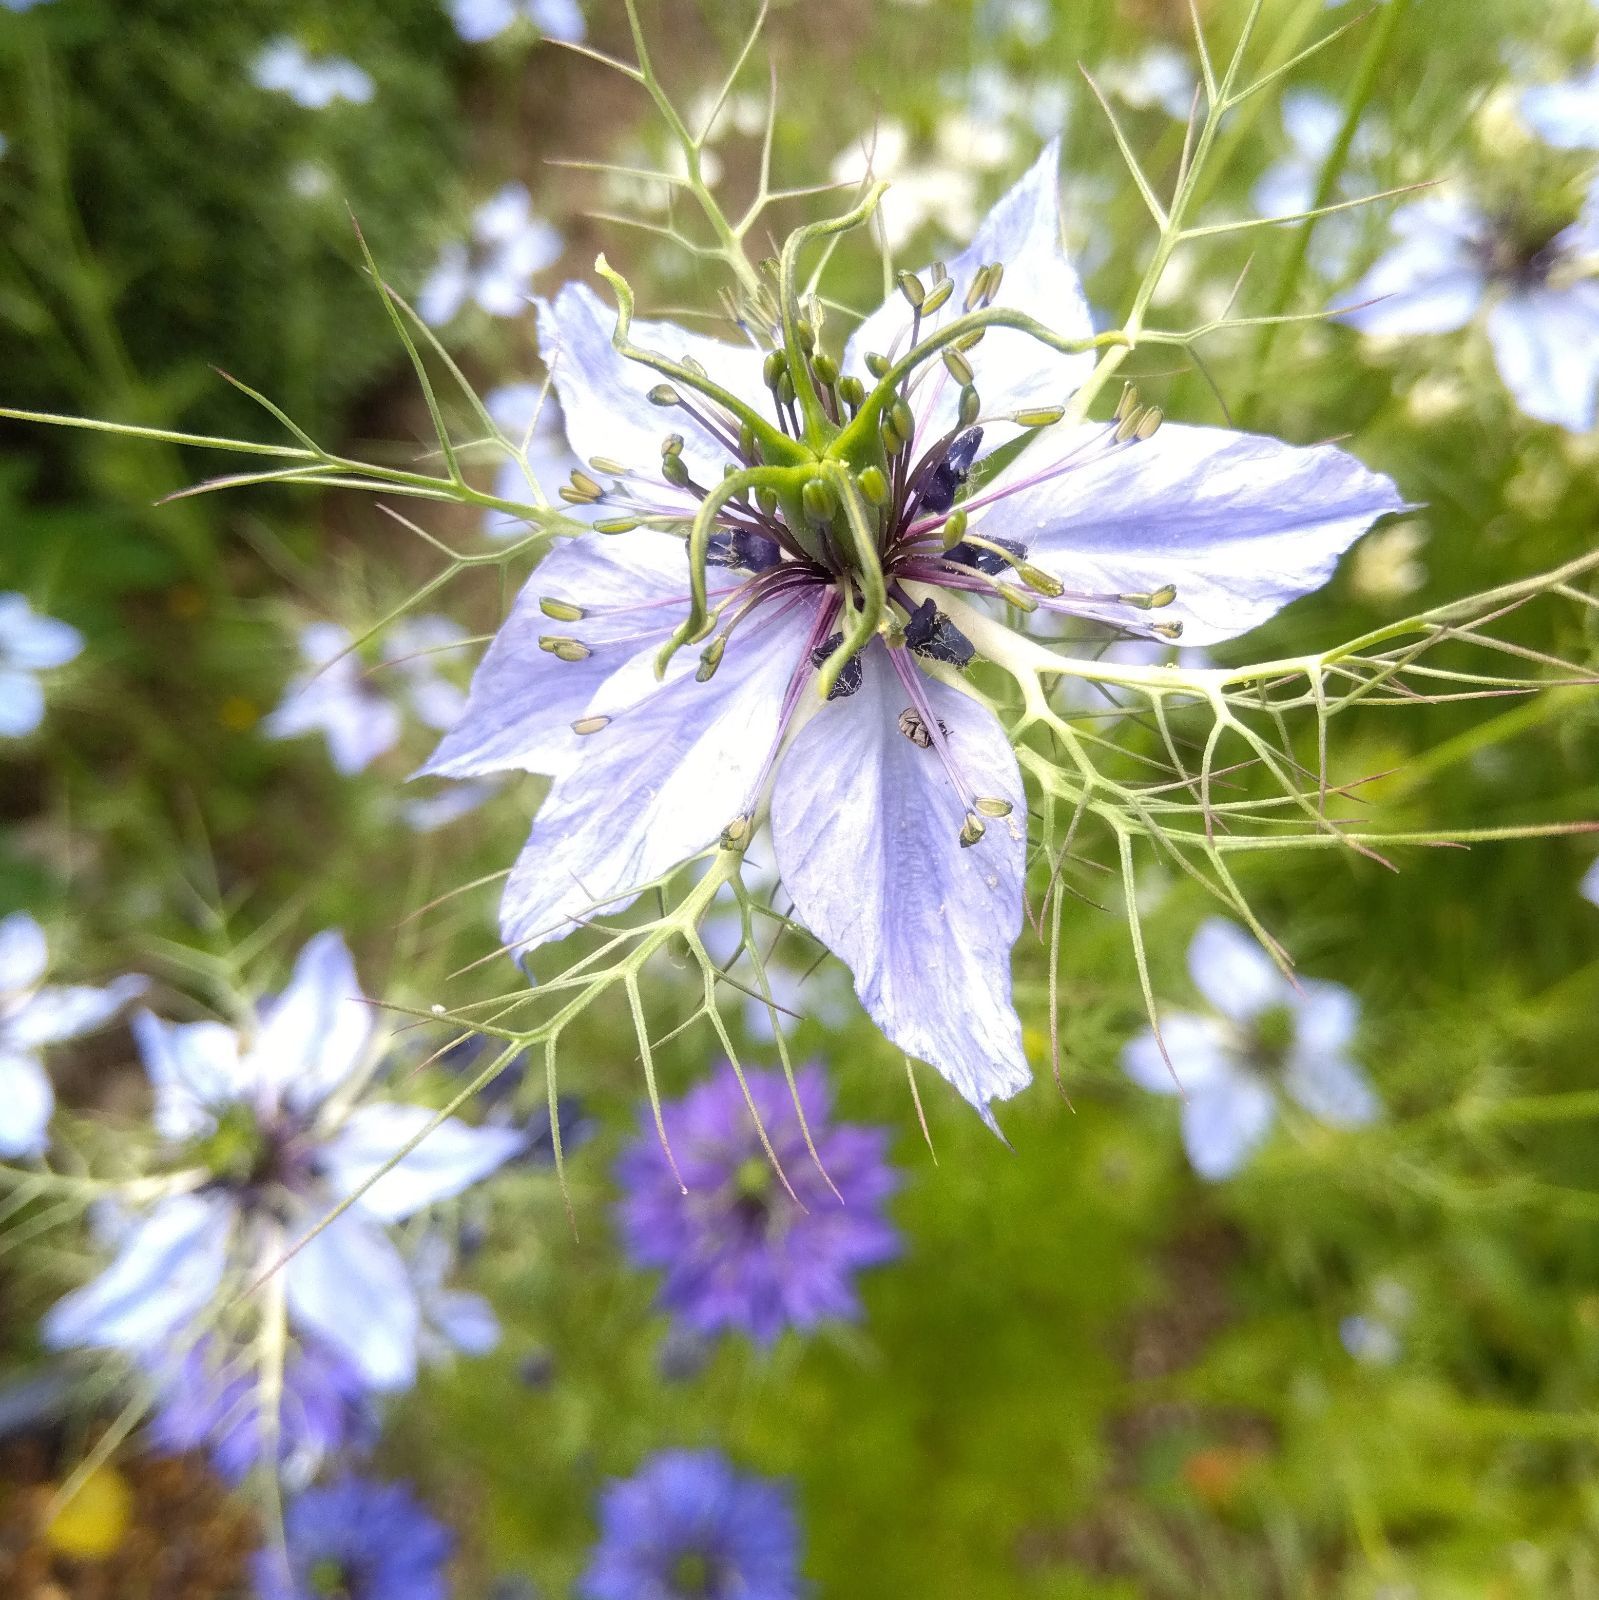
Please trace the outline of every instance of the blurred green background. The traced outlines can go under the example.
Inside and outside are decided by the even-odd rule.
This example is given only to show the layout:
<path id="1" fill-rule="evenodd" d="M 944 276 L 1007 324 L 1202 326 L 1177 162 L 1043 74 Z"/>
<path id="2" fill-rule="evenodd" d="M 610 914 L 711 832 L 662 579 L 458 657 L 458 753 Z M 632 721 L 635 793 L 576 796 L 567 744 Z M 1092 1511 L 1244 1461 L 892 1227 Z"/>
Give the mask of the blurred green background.
<path id="1" fill-rule="evenodd" d="M 502 1185 L 473 1274 L 508 1326 L 500 1352 L 429 1377 L 395 1414 L 381 1460 L 419 1483 L 464 1534 L 458 1593 L 486 1597 L 507 1574 L 566 1595 L 592 1538 L 595 1487 L 666 1444 L 720 1444 L 743 1466 L 796 1481 L 811 1579 L 823 1597 L 1583 1597 L 1599 1595 L 1599 1103 L 1585 1100 L 1599 1064 L 1599 910 L 1577 894 L 1593 844 L 1561 838 L 1487 848 L 1401 850 L 1397 872 L 1324 854 L 1250 858 L 1244 887 L 1306 974 L 1349 984 L 1364 1005 L 1359 1049 L 1386 1116 L 1358 1135 L 1293 1124 L 1227 1184 L 1203 1185 L 1185 1164 L 1172 1107 L 1129 1084 L 1117 1056 L 1143 1019 L 1121 917 L 1074 901 L 1067 916 L 1063 1102 L 1049 1079 L 1042 950 L 1024 937 L 1017 970 L 1039 1082 L 1004 1112 L 1008 1150 L 929 1074 L 921 1082 L 937 1163 L 925 1149 L 897 1056 L 864 1021 L 798 1027 L 797 1053 L 826 1059 L 848 1115 L 895 1127 L 906 1258 L 867 1280 L 865 1323 L 762 1355 L 733 1340 L 669 1379 L 649 1282 L 624 1267 L 610 1226 L 611 1159 L 631 1131 L 642 1079 L 625 1016 L 589 1016 L 562 1069 L 598 1132 L 568 1163 L 575 1233 L 546 1174 Z M 519 178 L 565 245 L 541 292 L 608 252 L 654 310 L 712 306 L 715 283 L 669 243 L 601 214 L 658 217 L 645 194 L 553 160 L 665 160 L 644 96 L 616 75 L 525 30 L 469 48 L 436 0 L 59 0 L 0 16 L 0 402 L 250 438 L 279 434 L 213 367 L 263 391 L 331 447 L 410 461 L 430 448 L 426 411 L 360 260 L 351 213 L 395 287 L 411 295 L 478 202 Z M 437 570 L 437 556 L 361 496 L 266 489 L 156 503 L 220 467 L 176 446 L 0 425 L 0 583 L 83 630 L 86 652 L 54 678 L 42 732 L 0 750 L 0 912 L 26 906 L 48 924 L 64 972 L 148 971 L 184 991 L 174 947 L 225 949 L 265 928 L 264 984 L 316 927 L 348 930 L 370 992 L 407 1002 L 500 989 L 503 974 L 446 975 L 493 948 L 494 886 L 408 913 L 511 859 L 539 789 L 530 779 L 434 834 L 405 826 L 397 786 L 428 749 L 421 731 L 358 778 L 340 777 L 317 739 L 267 741 L 258 726 L 294 670 L 297 626 L 318 617 L 366 628 Z M 730 194 L 748 192 L 769 56 L 780 96 L 774 159 L 781 183 L 823 180 L 873 127 L 901 142 L 908 256 L 935 254 L 1061 129 L 1068 228 L 1095 303 L 1113 323 L 1148 258 L 1149 223 L 1077 66 L 1093 70 L 1157 180 L 1174 176 L 1193 67 L 1187 5 L 1174 0 L 892 4 L 778 3 L 713 151 Z M 1347 330 L 1314 322 L 1208 340 L 1202 374 L 1168 347 L 1139 353 L 1131 370 L 1172 417 L 1346 443 L 1427 509 L 1347 559 L 1336 582 L 1221 658 L 1269 658 L 1552 565 L 1591 548 L 1599 505 L 1599 445 L 1519 418 L 1474 336 L 1365 347 Z M 1288 79 L 1340 102 L 1370 81 L 1361 187 L 1390 188 L 1461 170 L 1514 171 L 1521 156 L 1505 86 L 1590 60 L 1599 18 L 1582 0 L 1391 0 Z M 1599 717 L 1593 695 L 1561 690 L 1533 700 L 1368 713 L 1337 726 L 1335 777 L 1394 772 L 1363 791 L 1385 826 L 1414 830 L 1593 817 L 1599 809 Z M 1170 327 L 1213 316 L 1246 267 L 1240 312 L 1320 310 L 1341 282 L 1294 263 L 1294 230 L 1222 238 L 1183 256 L 1157 311 Z M 747 4 L 642 3 L 666 82 L 691 106 L 717 81 L 754 16 Z M 1247 215 L 1257 179 L 1295 152 L 1271 92 L 1240 108 L 1199 220 Z M 312 110 L 250 81 L 261 45 L 282 33 L 360 63 L 373 96 Z M 466 312 L 442 336 L 480 390 L 537 374 L 531 313 L 503 320 Z M 1191 1005 L 1182 954 L 1205 907 L 1190 887 L 1152 871 L 1140 885 L 1158 994 Z M 0 1340 L 19 1366 L 62 1271 L 37 1249 L 0 1257 Z M 57 1064 L 69 1098 L 107 1116 L 131 1099 L 128 1041 L 112 1034 Z M 1281 62 L 1360 8 L 1268 0 L 1254 58 Z M 1599 642 L 1581 607 L 1544 606 L 1516 625 L 1539 647 L 1594 665 Z M 480 634 L 499 616 L 499 578 L 477 573 L 429 602 Z M 672 1088 L 704 1073 L 714 1041 L 689 1033 L 663 1059 Z M 589 43 L 630 54 L 619 0 L 592 0 Z M 849 304 L 874 303 L 876 267 L 844 252 L 834 290 Z M 1359 221 L 1347 283 L 1380 248 L 1384 206 Z M 452 511 L 427 525 L 463 547 L 486 548 L 474 517 Z M 1204 27 L 1224 49 L 1246 7 L 1206 0 Z M 1375 1352 L 1347 1333 L 1351 1316 L 1389 1329 Z M 663 1016 L 689 973 L 655 973 Z"/>

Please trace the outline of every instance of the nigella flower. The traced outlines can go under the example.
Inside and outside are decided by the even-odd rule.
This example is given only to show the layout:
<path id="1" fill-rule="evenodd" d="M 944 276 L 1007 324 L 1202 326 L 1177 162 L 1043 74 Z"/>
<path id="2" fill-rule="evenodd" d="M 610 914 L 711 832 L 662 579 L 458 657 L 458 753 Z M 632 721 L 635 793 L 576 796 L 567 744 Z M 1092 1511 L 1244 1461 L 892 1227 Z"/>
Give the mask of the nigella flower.
<path id="1" fill-rule="evenodd" d="M 349 1363 L 373 1390 L 405 1388 L 414 1378 L 424 1316 L 416 1278 L 386 1229 L 482 1180 L 520 1149 L 520 1134 L 447 1120 L 389 1170 L 382 1171 L 433 1119 L 425 1107 L 363 1098 L 374 1056 L 373 1019 L 343 939 L 329 931 L 304 946 L 287 989 L 241 1033 L 216 1021 L 174 1025 L 142 1012 L 134 1031 L 154 1091 L 156 1125 L 193 1186 L 169 1193 L 125 1227 L 114 1261 L 100 1276 L 56 1305 L 43 1322 L 51 1346 L 121 1349 L 148 1361 L 213 1305 L 227 1305 L 268 1269 L 282 1271 L 290 1328 L 319 1341 Z M 313 1234 L 337 1203 L 360 1193 L 351 1208 Z M 303 1238 L 308 1242 L 285 1261 L 286 1251 Z"/>
<path id="2" fill-rule="evenodd" d="M 135 976 L 124 977 L 103 988 L 83 986 L 45 986 L 42 981 L 48 965 L 47 938 L 35 918 L 19 911 L 0 920 L 0 1157 L 20 1158 L 41 1156 L 48 1144 L 48 1125 L 54 1109 L 54 1091 L 39 1054 L 43 1047 L 82 1036 L 104 1026 L 120 1008 L 144 989 L 145 979 Z"/>
<path id="3" fill-rule="evenodd" d="M 1595 253 L 1599 253 L 1599 185 L 1593 185 L 1576 221 L 1560 231 L 1508 212 L 1490 216 L 1457 194 L 1441 193 L 1400 208 L 1391 220 L 1395 244 L 1349 292 L 1351 300 L 1368 303 L 1338 315 L 1362 332 L 1377 334 L 1454 333 L 1486 308 L 1486 330 L 1501 379 L 1526 414 L 1577 433 L 1593 427 L 1599 406 L 1599 282 L 1593 277 Z"/>
<path id="4" fill-rule="evenodd" d="M 1030 1078 L 1011 996 L 1010 949 L 1020 930 L 1027 835 L 1019 765 L 997 716 L 957 683 L 979 651 L 1000 658 L 1011 635 L 983 608 L 1005 593 L 1045 615 L 1095 618 L 1134 636 L 1210 642 L 1247 630 L 1329 577 L 1340 554 L 1377 516 L 1403 508 L 1391 485 L 1342 452 L 1210 428 L 1161 426 L 1153 412 L 1053 431 L 973 490 L 992 449 L 1053 421 L 1092 363 L 993 319 L 1029 314 L 1069 341 L 1092 336 L 1082 290 L 1061 248 L 1053 145 L 939 276 L 916 277 L 853 333 L 838 360 L 817 345 L 818 304 L 787 306 L 788 342 L 766 354 L 657 323 L 632 322 L 618 351 L 611 315 L 588 288 L 571 284 L 540 310 L 540 331 L 574 450 L 594 467 L 562 493 L 599 504 L 597 532 L 561 542 L 530 580 L 475 676 L 467 712 L 424 770 L 459 777 L 521 767 L 555 777 L 502 901 L 502 936 L 522 956 L 718 843 L 739 846 L 768 807 L 777 867 L 798 921 L 851 967 L 862 1004 L 892 1042 L 941 1071 L 982 1112 Z M 655 671 L 669 642 L 676 650 L 660 683 Z M 675 376 L 661 385 L 655 352 Z"/>
<path id="5" fill-rule="evenodd" d="M 473 44 L 497 37 L 524 17 L 545 36 L 568 42 L 577 42 L 585 37 L 586 28 L 582 11 L 576 0 L 449 0 L 449 9 L 455 28 L 462 39 Z"/>
<path id="6" fill-rule="evenodd" d="M 464 709 L 463 692 L 440 672 L 441 662 L 466 639 L 465 629 L 440 615 L 404 619 L 391 628 L 384 639 L 381 670 L 370 674 L 352 648 L 352 636 L 339 624 L 318 621 L 301 628 L 299 643 L 304 668 L 289 685 L 282 702 L 262 723 L 268 738 L 290 738 L 321 731 L 336 769 L 347 775 L 359 772 L 399 742 L 407 710 L 426 726 L 439 731 L 451 727 Z"/>
<path id="7" fill-rule="evenodd" d="M 326 1461 L 352 1450 L 367 1450 L 377 1436 L 377 1417 L 362 1374 L 342 1356 L 312 1340 L 292 1340 L 283 1364 L 280 1395 L 268 1406 L 259 1364 L 248 1349 L 214 1335 L 195 1344 L 176 1365 L 152 1357 L 150 1374 L 156 1385 L 155 1409 L 148 1428 L 153 1448 L 169 1455 L 204 1450 L 218 1474 L 229 1484 L 240 1484 L 267 1458 L 269 1439 L 275 1444 L 277 1472 L 291 1486 L 308 1482 Z"/>
<path id="8" fill-rule="evenodd" d="M 600 1496 L 600 1541 L 577 1589 L 581 1600 L 798 1600 L 809 1591 L 799 1574 L 799 1533 L 789 1494 L 783 1485 L 740 1474 L 720 1452 L 669 1450 L 655 1454 L 634 1478 L 610 1482 Z"/>
<path id="9" fill-rule="evenodd" d="M 827 1320 L 854 1319 L 861 1313 L 853 1282 L 856 1272 L 897 1257 L 900 1237 L 883 1212 L 899 1183 L 887 1156 L 887 1134 L 879 1129 L 831 1121 L 830 1092 L 825 1074 L 815 1065 L 798 1070 L 795 1083 L 825 1176 L 807 1150 L 787 1080 L 779 1071 L 746 1071 L 746 1080 L 779 1162 L 800 1203 L 787 1192 L 763 1149 L 732 1066 L 724 1064 L 712 1078 L 662 1108 L 667 1140 L 687 1194 L 682 1192 L 649 1113 L 641 1116 L 640 1135 L 619 1161 L 617 1177 L 624 1194 L 618 1217 L 634 1265 L 665 1270 L 659 1300 L 684 1326 L 703 1335 L 738 1329 L 767 1345 L 788 1327 L 809 1331 Z"/>
<path id="10" fill-rule="evenodd" d="M 1523 92 L 1520 105 L 1523 118 L 1547 145 L 1562 150 L 1599 148 L 1599 63 L 1585 73 L 1563 82 L 1530 87 Z"/>
<path id="11" fill-rule="evenodd" d="M 347 1475 L 330 1484 L 305 1490 L 287 1508 L 284 1519 L 284 1549 L 270 1545 L 257 1553 L 251 1566 L 257 1600 L 446 1600 L 448 1592 L 446 1568 L 454 1548 L 454 1537 L 419 1501 L 408 1486 Z"/>
<path id="12" fill-rule="evenodd" d="M 71 662 L 83 649 L 82 635 L 68 624 L 33 611 L 23 594 L 3 591 L 0 595 L 0 737 L 21 737 L 34 731 L 43 719 L 44 696 L 37 674 Z"/>
<path id="13" fill-rule="evenodd" d="M 340 57 L 311 55 L 299 41 L 283 35 L 265 44 L 252 63 L 251 76 L 258 87 L 287 95 L 305 109 L 325 109 L 338 99 L 360 104 L 370 101 L 375 90 L 371 77 L 352 61 Z"/>
<path id="14" fill-rule="evenodd" d="M 469 239 L 448 241 L 417 297 L 417 311 L 429 324 L 442 325 L 453 321 L 470 300 L 490 316 L 505 318 L 519 315 L 528 305 L 534 276 L 557 260 L 564 244 L 557 230 L 534 213 L 530 194 L 524 184 L 509 183 L 473 213 Z"/>
<path id="15" fill-rule="evenodd" d="M 1162 1033 L 1172 1064 L 1168 1068 L 1152 1031 L 1146 1030 L 1124 1048 L 1123 1068 L 1137 1084 L 1160 1094 L 1184 1093 L 1181 1133 L 1193 1168 L 1205 1179 L 1218 1180 L 1234 1174 L 1268 1133 L 1282 1094 L 1322 1121 L 1345 1128 L 1364 1124 L 1379 1114 L 1377 1099 L 1349 1051 L 1359 1020 L 1359 1000 L 1344 986 L 1307 979 L 1291 985 L 1244 929 L 1222 919 L 1209 919 L 1198 929 L 1188 951 L 1189 973 L 1214 1015 L 1175 1012 L 1162 1019 Z"/>

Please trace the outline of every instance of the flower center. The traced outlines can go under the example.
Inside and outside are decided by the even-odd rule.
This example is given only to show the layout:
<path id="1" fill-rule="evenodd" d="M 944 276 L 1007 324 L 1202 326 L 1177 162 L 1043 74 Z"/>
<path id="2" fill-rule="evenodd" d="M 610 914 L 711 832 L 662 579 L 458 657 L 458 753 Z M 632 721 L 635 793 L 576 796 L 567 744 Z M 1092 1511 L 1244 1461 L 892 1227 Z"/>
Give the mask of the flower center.
<path id="1" fill-rule="evenodd" d="M 1263 1075 L 1274 1078 L 1281 1075 L 1295 1036 L 1295 1022 L 1293 1010 L 1288 1005 L 1274 1005 L 1264 1010 L 1251 1022 L 1245 1048 L 1250 1065 Z"/>
<path id="2" fill-rule="evenodd" d="M 675 1600 L 713 1600 L 721 1593 L 725 1574 L 724 1563 L 701 1551 L 687 1551 L 680 1554 L 673 1563 L 670 1578 L 670 1591 Z"/>
<path id="3" fill-rule="evenodd" d="M 325 1558 L 314 1564 L 308 1576 L 310 1592 L 321 1600 L 356 1600 L 356 1592 L 351 1575 L 343 1562 L 335 1558 Z"/>

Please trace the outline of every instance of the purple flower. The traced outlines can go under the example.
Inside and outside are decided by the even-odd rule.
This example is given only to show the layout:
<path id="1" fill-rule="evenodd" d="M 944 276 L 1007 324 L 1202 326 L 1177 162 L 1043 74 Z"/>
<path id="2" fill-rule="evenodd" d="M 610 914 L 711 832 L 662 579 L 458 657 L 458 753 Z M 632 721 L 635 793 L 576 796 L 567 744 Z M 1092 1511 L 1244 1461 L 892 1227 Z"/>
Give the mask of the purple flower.
<path id="1" fill-rule="evenodd" d="M 98 1278 L 55 1305 L 43 1323 L 44 1338 L 54 1347 L 120 1348 L 140 1358 L 171 1344 L 209 1305 L 227 1304 L 301 1238 L 308 1241 L 281 1267 L 290 1325 L 297 1333 L 322 1341 L 376 1390 L 400 1389 L 413 1382 L 425 1320 L 418 1279 L 386 1229 L 485 1178 L 521 1148 L 521 1134 L 448 1119 L 365 1189 L 347 1211 L 310 1236 L 336 1204 L 355 1195 L 433 1120 L 428 1108 L 363 1098 L 373 1058 L 373 1011 L 362 996 L 350 953 L 337 933 L 318 934 L 302 949 L 289 987 L 242 1033 L 215 1021 L 173 1025 L 144 1012 L 135 1018 L 135 1035 L 154 1091 L 156 1130 L 207 1176 L 202 1186 L 167 1195 L 125 1227 L 113 1262 Z"/>
<path id="2" fill-rule="evenodd" d="M 1161 1094 L 1185 1093 L 1181 1132 L 1191 1164 L 1200 1176 L 1213 1181 L 1234 1175 L 1269 1131 L 1283 1093 L 1316 1118 L 1346 1128 L 1370 1122 L 1380 1111 L 1376 1097 L 1349 1053 L 1360 1015 L 1356 995 L 1340 985 L 1306 979 L 1291 985 L 1244 929 L 1222 919 L 1209 919 L 1199 927 L 1189 949 L 1189 970 L 1194 983 L 1216 1014 L 1172 1013 L 1162 1020 L 1162 1034 L 1172 1063 L 1169 1069 L 1151 1030 L 1144 1030 L 1123 1051 L 1123 1068 L 1138 1085 Z"/>
<path id="3" fill-rule="evenodd" d="M 324 109 L 340 99 L 358 104 L 370 101 L 375 87 L 369 74 L 345 58 L 311 55 L 300 42 L 286 36 L 274 39 L 262 48 L 252 65 L 251 76 L 258 87 L 285 94 L 306 109 Z"/>
<path id="4" fill-rule="evenodd" d="M 1576 221 L 1557 233 L 1510 213 L 1490 216 L 1456 193 L 1440 193 L 1398 209 L 1390 223 L 1396 243 L 1349 292 L 1351 301 L 1368 302 L 1338 315 L 1364 333 L 1385 335 L 1454 333 L 1486 307 L 1485 327 L 1500 376 L 1521 409 L 1533 418 L 1579 433 L 1592 429 L 1599 411 L 1599 282 L 1590 276 L 1591 258 L 1599 248 L 1599 185 L 1594 184 Z"/>
<path id="5" fill-rule="evenodd" d="M 124 977 L 103 988 L 83 986 L 47 986 L 42 983 L 49 959 L 46 937 L 38 922 L 26 912 L 16 912 L 0 920 L 0 1158 L 39 1157 L 48 1146 L 48 1127 L 54 1108 L 54 1091 L 39 1054 L 42 1047 L 85 1035 L 105 1025 L 119 1009 L 144 990 L 145 979 L 135 976 Z"/>
<path id="6" fill-rule="evenodd" d="M 568 42 L 577 42 L 584 38 L 586 29 L 582 11 L 576 0 L 449 0 L 450 13 L 458 34 L 469 43 L 482 42 L 499 36 L 525 17 L 545 36 Z"/>
<path id="7" fill-rule="evenodd" d="M 157 1384 L 156 1408 L 150 1424 L 151 1441 L 159 1451 L 175 1454 L 204 1449 L 218 1474 L 230 1484 L 240 1484 L 267 1457 L 269 1441 L 276 1442 L 276 1468 L 285 1482 L 301 1485 L 313 1478 L 325 1461 L 349 1449 L 366 1449 L 376 1438 L 377 1424 L 364 1380 L 345 1359 L 315 1342 L 294 1341 L 283 1364 L 282 1392 L 274 1407 L 267 1406 L 262 1373 L 250 1352 L 213 1337 L 196 1344 L 173 1369 L 153 1360 L 150 1371 Z"/>
<path id="8" fill-rule="evenodd" d="M 59 620 L 34 612 L 23 594 L 0 591 L 0 737 L 20 737 L 34 732 L 42 721 L 45 700 L 37 674 L 66 664 L 82 652 L 83 640 L 77 630 Z"/>
<path id="9" fill-rule="evenodd" d="M 511 182 L 473 213 L 469 239 L 448 241 L 417 297 L 417 311 L 429 324 L 442 325 L 453 321 L 470 301 L 491 316 L 503 318 L 520 315 L 528 305 L 534 275 L 556 262 L 564 243 L 555 229 L 536 215 L 526 186 Z"/>
<path id="10" fill-rule="evenodd" d="M 1017 1093 L 1031 1077 L 1011 996 L 1010 949 L 1020 930 L 1028 838 L 1018 762 L 997 715 L 955 681 L 977 652 L 970 631 L 1001 645 L 1005 629 L 981 609 L 1024 583 L 1041 613 L 1094 618 L 1142 638 L 1172 633 L 1201 644 L 1245 631 L 1329 577 L 1340 554 L 1377 516 L 1403 508 L 1391 484 L 1341 452 L 1204 427 L 1043 429 L 1035 446 L 972 492 L 969 480 L 993 448 L 1027 435 L 1037 407 L 1058 407 L 1093 366 L 1088 354 L 1064 355 L 1019 328 L 987 327 L 969 385 L 926 344 L 987 298 L 1075 340 L 1092 336 L 1083 292 L 1062 248 L 1053 144 L 938 279 L 920 278 L 921 313 L 897 293 L 850 336 L 835 383 L 785 357 L 635 320 L 627 338 L 680 364 L 673 386 L 613 345 L 614 318 L 588 288 L 570 284 L 540 310 L 540 328 L 574 452 L 627 466 L 601 494 L 604 532 L 563 541 L 531 578 L 476 674 L 467 712 L 424 770 L 460 777 L 519 767 L 555 777 L 502 901 L 503 940 L 523 955 L 606 906 L 608 912 L 722 839 L 737 842 L 769 805 L 776 864 L 798 921 L 850 967 L 862 1004 L 894 1045 L 934 1066 L 991 1121 L 990 1100 Z M 661 647 L 686 635 L 693 581 L 715 637 L 678 650 L 658 682 Z M 729 461 L 782 497 L 735 499 Z M 845 641 L 877 608 L 878 628 L 847 661 Z M 808 420 L 784 396 L 793 381 L 807 384 Z M 898 351 L 907 371 L 879 378 L 886 351 Z M 691 563 L 682 536 L 692 519 L 702 531 Z"/>
<path id="11" fill-rule="evenodd" d="M 280 705 L 263 721 L 263 731 L 274 740 L 322 732 L 335 768 L 346 776 L 361 771 L 399 742 L 407 713 L 435 732 L 450 728 L 464 711 L 465 695 L 440 670 L 441 661 L 467 638 L 463 628 L 441 615 L 410 617 L 392 627 L 384 640 L 382 670 L 370 674 L 352 648 L 352 636 L 338 624 L 317 621 L 302 628 L 299 643 L 304 669 L 290 684 Z"/>
<path id="12" fill-rule="evenodd" d="M 799 1532 L 788 1492 L 782 1485 L 738 1474 L 720 1452 L 675 1450 L 656 1453 L 634 1478 L 609 1483 L 600 1498 L 601 1538 L 577 1591 L 582 1600 L 799 1600 L 808 1590 L 799 1574 Z"/>
<path id="13" fill-rule="evenodd" d="M 447 1600 L 446 1567 L 455 1544 L 452 1534 L 427 1511 L 408 1487 L 346 1475 L 332 1484 L 303 1491 L 287 1509 L 284 1520 L 285 1551 L 269 1546 L 256 1554 L 251 1568 L 259 1600 Z"/>
<path id="14" fill-rule="evenodd" d="M 806 1148 L 786 1078 L 778 1071 L 747 1072 L 746 1082 L 784 1172 L 801 1204 L 788 1195 L 763 1148 L 732 1066 L 724 1064 L 715 1076 L 662 1108 L 667 1139 L 688 1194 L 682 1194 L 648 1112 L 641 1116 L 640 1135 L 623 1155 L 616 1175 L 625 1195 L 618 1214 L 630 1259 L 640 1267 L 665 1269 L 659 1302 L 691 1330 L 706 1334 L 736 1329 L 767 1345 L 788 1327 L 807 1331 L 828 1320 L 860 1317 L 853 1275 L 899 1255 L 900 1237 L 883 1213 L 900 1180 L 887 1159 L 887 1134 L 881 1129 L 831 1122 L 828 1079 L 818 1066 L 796 1073 L 799 1098 L 823 1167 L 839 1192 L 834 1195 Z"/>

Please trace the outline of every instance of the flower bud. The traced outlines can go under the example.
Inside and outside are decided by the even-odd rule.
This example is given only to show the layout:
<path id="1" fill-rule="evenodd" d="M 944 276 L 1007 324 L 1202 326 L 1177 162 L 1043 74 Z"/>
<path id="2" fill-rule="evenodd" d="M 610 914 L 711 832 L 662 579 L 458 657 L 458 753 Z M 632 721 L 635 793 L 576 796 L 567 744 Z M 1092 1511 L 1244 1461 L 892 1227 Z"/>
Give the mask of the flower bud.
<path id="1" fill-rule="evenodd" d="M 859 475 L 857 480 L 858 486 L 864 498 L 874 506 L 881 506 L 887 503 L 889 495 L 889 485 L 885 475 L 877 466 L 867 466 Z"/>
<path id="2" fill-rule="evenodd" d="M 838 510 L 839 504 L 837 492 L 831 482 L 824 478 L 818 477 L 809 480 L 804 484 L 801 494 L 803 508 L 808 519 L 820 526 L 830 523 Z"/>

